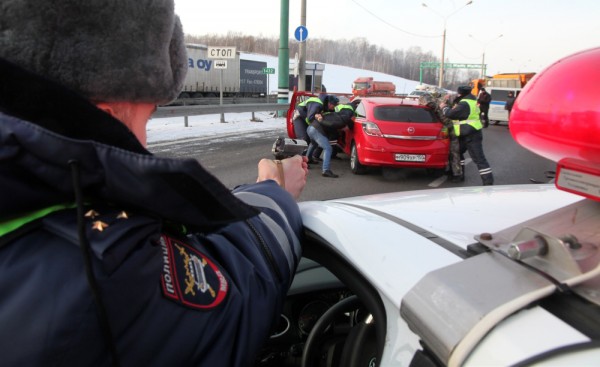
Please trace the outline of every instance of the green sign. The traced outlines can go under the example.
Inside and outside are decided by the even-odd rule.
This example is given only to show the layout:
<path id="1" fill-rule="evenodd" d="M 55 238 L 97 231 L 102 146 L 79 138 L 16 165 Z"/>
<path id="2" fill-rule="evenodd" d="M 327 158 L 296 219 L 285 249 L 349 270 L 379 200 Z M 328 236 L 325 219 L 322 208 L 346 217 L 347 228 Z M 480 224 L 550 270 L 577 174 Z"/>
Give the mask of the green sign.
<path id="1" fill-rule="evenodd" d="M 482 64 L 476 64 L 454 63 L 444 63 L 444 68 L 447 69 L 455 68 L 468 69 L 480 69 L 482 66 Z M 421 68 L 436 68 L 440 67 L 440 63 L 438 62 L 421 62 L 420 65 Z"/>
<path id="2" fill-rule="evenodd" d="M 275 68 L 270 68 L 266 67 L 262 69 L 262 73 L 265 74 L 275 74 Z"/>

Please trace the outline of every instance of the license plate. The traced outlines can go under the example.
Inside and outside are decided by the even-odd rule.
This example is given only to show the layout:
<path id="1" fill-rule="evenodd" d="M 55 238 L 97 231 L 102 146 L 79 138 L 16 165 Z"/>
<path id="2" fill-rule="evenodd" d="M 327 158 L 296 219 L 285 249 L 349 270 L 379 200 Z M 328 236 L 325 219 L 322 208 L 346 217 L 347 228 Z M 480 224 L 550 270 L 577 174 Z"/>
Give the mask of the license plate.
<path id="1" fill-rule="evenodd" d="M 397 161 L 418 162 L 425 162 L 426 157 L 425 155 L 411 154 L 395 154 L 395 160 Z"/>

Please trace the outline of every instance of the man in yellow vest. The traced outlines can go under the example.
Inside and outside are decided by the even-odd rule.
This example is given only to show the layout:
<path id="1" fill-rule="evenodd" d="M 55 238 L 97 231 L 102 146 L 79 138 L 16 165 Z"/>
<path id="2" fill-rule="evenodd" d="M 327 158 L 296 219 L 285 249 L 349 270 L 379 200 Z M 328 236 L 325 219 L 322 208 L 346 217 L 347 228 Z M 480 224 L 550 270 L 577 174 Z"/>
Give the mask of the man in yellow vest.
<path id="1" fill-rule="evenodd" d="M 446 105 L 443 106 L 443 112 L 445 116 L 453 120 L 454 126 L 454 131 L 459 140 L 461 165 L 463 166 L 462 180 L 464 180 L 464 153 L 468 151 L 471 158 L 478 168 L 482 181 L 483 185 L 493 185 L 494 180 L 491 168 L 484 154 L 482 143 L 483 138 L 482 129 L 482 124 L 480 120 L 480 113 L 475 96 L 471 94 L 471 87 L 467 86 L 460 86 L 457 90 L 458 95 L 452 108 Z"/>

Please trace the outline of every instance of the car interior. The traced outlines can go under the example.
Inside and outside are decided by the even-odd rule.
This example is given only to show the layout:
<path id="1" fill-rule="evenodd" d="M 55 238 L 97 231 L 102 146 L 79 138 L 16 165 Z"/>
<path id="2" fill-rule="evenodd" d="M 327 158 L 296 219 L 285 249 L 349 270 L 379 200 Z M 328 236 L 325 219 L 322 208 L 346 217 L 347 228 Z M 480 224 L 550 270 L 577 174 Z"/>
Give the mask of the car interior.
<path id="1" fill-rule="evenodd" d="M 303 242 L 303 257 L 298 267 L 294 280 L 286 298 L 283 311 L 278 324 L 255 361 L 254 367 L 309 367 L 313 366 L 340 367 L 366 366 L 381 358 L 386 332 L 386 316 L 384 306 L 378 293 L 363 276 L 313 232 L 306 230 Z"/>

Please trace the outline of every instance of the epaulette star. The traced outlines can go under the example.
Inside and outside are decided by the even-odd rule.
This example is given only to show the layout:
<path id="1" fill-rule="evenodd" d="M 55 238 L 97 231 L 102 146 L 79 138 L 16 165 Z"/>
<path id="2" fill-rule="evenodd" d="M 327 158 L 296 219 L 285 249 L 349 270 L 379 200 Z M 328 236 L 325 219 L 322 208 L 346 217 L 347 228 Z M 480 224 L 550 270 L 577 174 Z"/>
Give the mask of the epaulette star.
<path id="1" fill-rule="evenodd" d="M 94 221 L 92 225 L 92 229 L 102 232 L 103 230 L 109 226 L 108 224 L 99 220 L 98 221 Z"/>
<path id="2" fill-rule="evenodd" d="M 92 218 L 92 219 L 98 216 L 99 214 L 99 213 L 92 209 L 90 210 L 83 215 L 87 218 Z"/>

